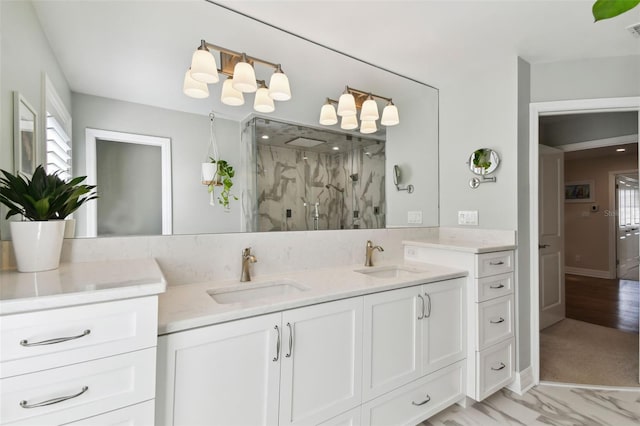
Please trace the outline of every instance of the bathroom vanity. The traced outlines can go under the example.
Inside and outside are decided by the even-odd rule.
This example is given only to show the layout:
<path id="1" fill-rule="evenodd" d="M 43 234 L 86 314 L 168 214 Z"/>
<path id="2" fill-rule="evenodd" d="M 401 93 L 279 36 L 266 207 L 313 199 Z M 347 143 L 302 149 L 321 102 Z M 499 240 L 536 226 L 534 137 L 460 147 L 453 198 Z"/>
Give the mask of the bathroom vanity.
<path id="1" fill-rule="evenodd" d="M 117 424 L 152 425 L 154 420 L 155 374 L 158 294 L 165 290 L 166 282 L 155 261 L 151 259 L 140 260 L 62 264 L 58 270 L 33 273 L 0 272 L 0 390 L 1 394 L 0 425 L 77 424 L 108 425 Z"/>

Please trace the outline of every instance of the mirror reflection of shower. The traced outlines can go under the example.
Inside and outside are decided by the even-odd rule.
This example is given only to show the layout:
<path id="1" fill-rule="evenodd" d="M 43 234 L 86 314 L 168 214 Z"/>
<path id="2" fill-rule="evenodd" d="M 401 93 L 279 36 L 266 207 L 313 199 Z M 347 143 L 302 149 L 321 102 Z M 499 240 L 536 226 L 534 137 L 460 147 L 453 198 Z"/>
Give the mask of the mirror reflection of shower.
<path id="1" fill-rule="evenodd" d="M 366 137 L 357 132 L 342 133 L 260 118 L 253 118 L 257 162 L 256 199 L 257 231 L 268 231 L 384 228 L 386 207 L 384 190 L 385 138 L 384 130 Z"/>

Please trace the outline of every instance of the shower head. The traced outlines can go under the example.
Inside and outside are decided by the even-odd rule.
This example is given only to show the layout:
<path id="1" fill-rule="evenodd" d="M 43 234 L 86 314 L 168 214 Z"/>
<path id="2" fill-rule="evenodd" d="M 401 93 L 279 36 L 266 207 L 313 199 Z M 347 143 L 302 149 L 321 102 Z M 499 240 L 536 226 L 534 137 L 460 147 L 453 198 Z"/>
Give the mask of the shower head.
<path id="1" fill-rule="evenodd" d="M 344 192 L 344 189 L 341 189 L 336 186 L 332 184 L 329 184 L 325 185 L 325 188 L 330 189 L 328 188 L 332 188 L 342 193 Z"/>

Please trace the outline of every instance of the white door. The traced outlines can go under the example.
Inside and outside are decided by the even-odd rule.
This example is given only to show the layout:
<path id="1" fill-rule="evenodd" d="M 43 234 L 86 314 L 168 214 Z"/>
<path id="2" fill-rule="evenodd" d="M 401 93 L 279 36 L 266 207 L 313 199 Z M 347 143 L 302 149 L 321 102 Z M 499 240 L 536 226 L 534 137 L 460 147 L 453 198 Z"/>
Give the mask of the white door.
<path id="1" fill-rule="evenodd" d="M 280 358 L 282 354 L 277 351 L 278 336 L 282 314 L 278 313 L 161 336 L 158 340 L 158 366 L 156 404 L 156 425 L 278 425 L 278 395 L 280 375 Z"/>
<path id="2" fill-rule="evenodd" d="M 563 151 L 540 144 L 539 156 L 539 268 L 539 288 L 540 326 L 541 330 L 565 318 L 564 240 L 564 155 Z"/>
<path id="3" fill-rule="evenodd" d="M 283 312 L 282 317 L 283 332 L 280 395 L 280 425 L 309 424 L 317 424 L 355 407 L 361 403 L 362 393 L 362 297 L 357 297 Z"/>
<path id="4" fill-rule="evenodd" d="M 617 278 L 638 281 L 640 220 L 640 216 L 638 173 L 632 174 L 616 175 L 615 185 L 616 185 L 616 231 L 617 242 L 616 246 L 617 274 Z"/>
<path id="5" fill-rule="evenodd" d="M 421 286 L 406 288 L 364 296 L 363 384 L 363 401 L 366 401 L 405 384 L 421 376 L 421 323 L 424 316 L 425 300 L 421 293 Z"/>
<path id="6" fill-rule="evenodd" d="M 426 304 L 425 311 L 425 317 L 422 322 L 422 373 L 426 374 L 465 358 L 466 353 L 465 349 L 466 333 L 465 284 L 466 278 L 446 281 L 422 286 L 423 295 Z"/>

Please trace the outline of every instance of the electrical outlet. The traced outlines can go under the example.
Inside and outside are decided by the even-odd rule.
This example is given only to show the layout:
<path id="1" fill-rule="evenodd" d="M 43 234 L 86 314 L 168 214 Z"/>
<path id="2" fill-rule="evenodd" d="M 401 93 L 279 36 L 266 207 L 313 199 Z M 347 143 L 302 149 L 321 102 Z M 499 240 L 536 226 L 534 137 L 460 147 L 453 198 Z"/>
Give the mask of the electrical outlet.
<path id="1" fill-rule="evenodd" d="M 478 211 L 458 211 L 458 224 L 461 225 L 476 225 L 476 227 L 479 223 L 478 218 Z"/>
<path id="2" fill-rule="evenodd" d="M 422 224 L 422 211 L 409 211 L 408 214 L 408 224 Z"/>

